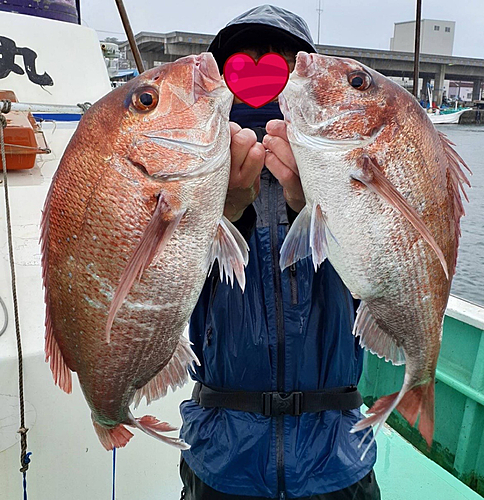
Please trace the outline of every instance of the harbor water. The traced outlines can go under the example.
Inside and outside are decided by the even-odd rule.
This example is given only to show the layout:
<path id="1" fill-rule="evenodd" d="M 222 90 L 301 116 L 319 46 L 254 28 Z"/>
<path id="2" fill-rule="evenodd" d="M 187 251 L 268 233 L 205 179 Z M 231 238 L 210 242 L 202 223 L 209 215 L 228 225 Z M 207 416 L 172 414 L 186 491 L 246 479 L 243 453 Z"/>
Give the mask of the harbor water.
<path id="1" fill-rule="evenodd" d="M 469 177 L 472 187 L 466 190 L 470 203 L 464 202 L 466 215 L 461 220 L 462 235 L 459 250 L 457 268 L 453 281 L 451 293 L 456 296 L 484 307 L 484 146 L 484 127 L 475 125 L 459 125 L 437 125 L 436 128 L 445 134 L 455 145 L 455 149 L 465 161 L 474 174 Z"/>

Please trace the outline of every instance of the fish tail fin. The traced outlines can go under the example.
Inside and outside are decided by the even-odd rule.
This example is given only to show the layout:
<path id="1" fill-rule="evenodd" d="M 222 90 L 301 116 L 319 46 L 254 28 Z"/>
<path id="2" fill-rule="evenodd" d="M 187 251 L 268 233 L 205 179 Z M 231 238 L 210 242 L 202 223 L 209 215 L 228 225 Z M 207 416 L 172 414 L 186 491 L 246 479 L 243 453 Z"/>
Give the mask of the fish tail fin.
<path id="1" fill-rule="evenodd" d="M 351 432 L 357 432 L 366 428 L 370 428 L 361 441 L 359 446 L 361 447 L 366 438 L 369 434 L 372 426 L 378 425 L 376 431 L 372 439 L 366 448 L 361 458 L 362 461 L 369 449 L 391 412 L 395 409 L 408 421 L 411 426 L 414 426 L 420 414 L 420 419 L 418 428 L 430 448 L 433 439 L 434 425 L 434 378 L 428 383 L 414 387 L 407 391 L 405 387 L 399 392 L 379 398 L 367 412 L 370 416 L 361 420 L 354 425 Z"/>
<path id="2" fill-rule="evenodd" d="M 153 437 L 182 450 L 188 450 L 190 447 L 183 439 L 165 436 L 160 432 L 168 432 L 177 430 L 177 427 L 174 427 L 166 422 L 161 422 L 154 417 L 149 415 L 146 415 L 140 418 L 134 418 L 131 414 L 129 424 L 141 430 L 147 434 Z"/>
<path id="3" fill-rule="evenodd" d="M 415 425 L 418 416 L 420 415 L 418 428 L 420 432 L 425 439 L 429 447 L 432 443 L 434 430 L 434 411 L 435 389 L 434 379 L 425 384 L 417 386 L 408 391 L 397 406 L 397 409 L 405 419 L 409 422 L 412 427 Z"/>
<path id="4" fill-rule="evenodd" d="M 124 425 L 120 424 L 113 428 L 107 428 L 96 422 L 93 417 L 93 425 L 97 435 L 101 443 L 105 449 L 109 451 L 115 448 L 121 448 L 125 446 L 129 441 L 133 435 Z"/>
<path id="5" fill-rule="evenodd" d="M 373 426 L 377 426 L 376 430 L 372 438 L 366 447 L 360 459 L 363 460 L 391 412 L 395 409 L 404 395 L 403 388 L 402 390 L 387 396 L 384 396 L 377 400 L 371 408 L 366 412 L 371 416 L 364 418 L 355 424 L 351 430 L 352 434 L 367 428 L 369 429 L 365 434 L 360 442 L 359 447 L 361 447 L 370 433 Z"/>

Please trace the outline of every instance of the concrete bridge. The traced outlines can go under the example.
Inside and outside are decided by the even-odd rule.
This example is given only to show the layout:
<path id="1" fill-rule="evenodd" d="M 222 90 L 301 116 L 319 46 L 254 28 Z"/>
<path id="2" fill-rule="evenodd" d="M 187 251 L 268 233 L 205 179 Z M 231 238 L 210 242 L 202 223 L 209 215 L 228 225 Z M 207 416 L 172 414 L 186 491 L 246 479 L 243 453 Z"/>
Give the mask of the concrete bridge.
<path id="1" fill-rule="evenodd" d="M 473 82 L 473 93 L 472 100 L 479 100 L 484 78 L 484 59 L 478 59 L 461 57 L 421 54 L 420 59 L 420 76 L 423 80 L 422 95 L 424 98 L 428 82 L 434 80 L 434 90 L 433 99 L 439 106 L 442 102 L 444 80 L 451 80 Z M 170 62 L 190 54 L 198 54 L 206 50 L 214 36 L 205 34 L 174 31 L 169 33 L 140 32 L 135 37 L 146 69 L 165 62 Z M 413 53 L 385 50 L 365 49 L 324 45 L 317 45 L 318 52 L 327 55 L 355 59 L 387 76 L 413 78 Z M 134 60 L 128 42 L 122 42 L 119 47 L 134 69 Z"/>

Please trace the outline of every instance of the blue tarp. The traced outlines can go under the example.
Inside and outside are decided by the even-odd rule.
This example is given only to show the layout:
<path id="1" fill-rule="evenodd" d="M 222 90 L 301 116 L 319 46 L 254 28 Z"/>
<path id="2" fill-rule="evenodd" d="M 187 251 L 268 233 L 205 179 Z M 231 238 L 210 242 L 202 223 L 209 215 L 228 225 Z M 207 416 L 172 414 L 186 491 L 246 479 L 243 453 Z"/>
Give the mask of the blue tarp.
<path id="1" fill-rule="evenodd" d="M 118 79 L 128 77 L 135 77 L 139 75 L 139 74 L 138 70 L 134 69 L 128 69 L 126 70 L 119 70 L 117 74 L 114 76 L 110 78 L 113 79 Z"/>

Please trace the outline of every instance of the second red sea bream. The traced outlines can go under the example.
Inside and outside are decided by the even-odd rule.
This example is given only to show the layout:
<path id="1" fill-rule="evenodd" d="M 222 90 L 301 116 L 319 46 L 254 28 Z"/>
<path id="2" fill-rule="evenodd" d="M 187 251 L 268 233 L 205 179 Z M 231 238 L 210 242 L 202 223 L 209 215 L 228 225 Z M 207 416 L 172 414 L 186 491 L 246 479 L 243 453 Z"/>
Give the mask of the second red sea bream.
<path id="1" fill-rule="evenodd" d="M 444 136 L 436 130 L 417 101 L 398 84 L 356 61 L 299 52 L 295 69 L 280 99 L 287 126 L 287 134 L 297 162 L 307 204 L 294 223 L 281 249 L 281 265 L 285 267 L 310 254 L 316 267 L 327 257 L 352 294 L 361 301 L 354 328 L 362 346 L 396 364 L 406 364 L 405 380 L 400 392 L 380 398 L 368 412 L 371 416 L 357 423 L 354 431 L 376 425 L 380 428 L 395 407 L 413 426 L 420 415 L 419 430 L 430 445 L 434 427 L 434 386 L 436 365 L 441 343 L 442 325 L 456 264 L 460 219 L 464 212 L 462 203 L 463 187 L 468 181 L 461 167 L 464 163 Z"/>

